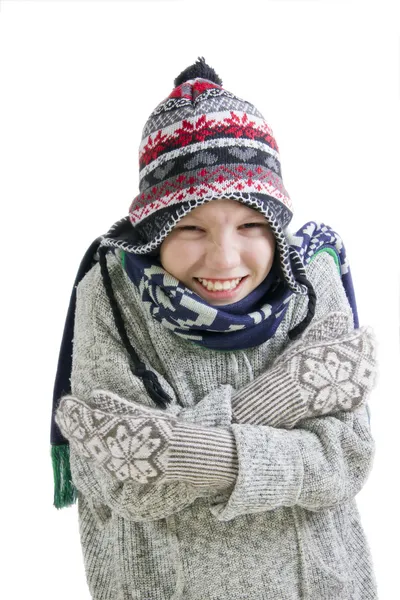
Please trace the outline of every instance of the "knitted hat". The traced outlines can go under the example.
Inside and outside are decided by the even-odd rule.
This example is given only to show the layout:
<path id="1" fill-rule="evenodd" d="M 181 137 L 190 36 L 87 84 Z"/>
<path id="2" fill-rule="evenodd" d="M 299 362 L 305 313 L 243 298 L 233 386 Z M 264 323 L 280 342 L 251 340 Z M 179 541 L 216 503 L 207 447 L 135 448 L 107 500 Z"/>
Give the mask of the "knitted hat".
<path id="1" fill-rule="evenodd" d="M 300 265 L 299 257 L 290 249 L 283 230 L 289 223 L 293 215 L 291 200 L 283 184 L 278 147 L 272 131 L 260 112 L 251 104 L 223 88 L 221 79 L 201 56 L 196 63 L 188 67 L 174 81 L 175 88 L 152 112 L 144 127 L 139 152 L 140 192 L 132 201 L 128 216 L 114 224 L 101 241 L 101 246 L 116 247 L 135 254 L 158 255 L 161 243 L 181 219 L 196 207 L 212 200 L 226 198 L 234 199 L 262 213 L 265 217 L 275 235 L 282 273 L 292 291 L 302 294 L 307 294 L 307 286 L 300 282 L 296 265 Z"/>

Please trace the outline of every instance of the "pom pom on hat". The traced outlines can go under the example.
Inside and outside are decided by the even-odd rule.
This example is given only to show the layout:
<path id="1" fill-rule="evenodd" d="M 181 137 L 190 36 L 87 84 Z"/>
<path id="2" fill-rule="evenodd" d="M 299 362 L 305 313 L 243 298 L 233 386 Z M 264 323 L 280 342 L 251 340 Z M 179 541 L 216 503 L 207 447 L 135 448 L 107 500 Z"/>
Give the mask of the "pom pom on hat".
<path id="1" fill-rule="evenodd" d="M 197 78 L 201 78 L 206 79 L 215 83 L 221 86 L 223 85 L 222 79 L 218 76 L 213 68 L 206 64 L 204 57 L 199 57 L 198 61 L 188 67 L 178 75 L 174 81 L 174 86 L 177 87 L 186 81 L 191 80 Z"/>

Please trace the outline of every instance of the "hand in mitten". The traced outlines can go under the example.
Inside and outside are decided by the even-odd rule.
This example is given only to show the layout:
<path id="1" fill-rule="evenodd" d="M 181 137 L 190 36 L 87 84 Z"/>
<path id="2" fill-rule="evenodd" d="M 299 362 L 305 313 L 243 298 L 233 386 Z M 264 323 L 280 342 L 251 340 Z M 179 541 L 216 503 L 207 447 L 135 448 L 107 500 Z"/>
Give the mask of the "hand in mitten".
<path id="1" fill-rule="evenodd" d="M 236 448 L 233 433 L 228 428 L 208 427 L 186 423 L 168 415 L 164 411 L 126 400 L 108 391 L 95 390 L 87 401 L 71 396 L 64 396 L 61 400 L 55 419 L 63 434 L 78 453 L 121 482 L 131 479 L 139 483 L 180 481 L 184 481 L 198 487 L 227 487 L 235 481 L 238 470 Z"/>
<path id="2" fill-rule="evenodd" d="M 304 334 L 279 355 L 270 368 L 234 394 L 232 401 L 233 422 L 284 427 L 290 429 L 299 421 L 305 418 L 353 410 L 367 401 L 369 395 L 375 384 L 377 367 L 376 362 L 376 341 L 371 328 L 364 327 L 345 333 L 346 325 L 343 313 L 333 313 L 310 325 Z M 334 338 L 337 332 L 341 333 L 340 337 Z"/>

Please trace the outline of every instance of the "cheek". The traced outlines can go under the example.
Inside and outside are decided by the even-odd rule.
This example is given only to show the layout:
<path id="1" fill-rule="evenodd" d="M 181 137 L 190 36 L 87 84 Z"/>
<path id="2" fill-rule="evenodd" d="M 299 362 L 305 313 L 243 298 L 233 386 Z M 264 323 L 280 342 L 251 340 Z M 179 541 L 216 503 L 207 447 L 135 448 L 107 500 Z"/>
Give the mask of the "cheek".
<path id="1" fill-rule="evenodd" d="M 268 228 L 266 237 L 265 239 L 270 247 L 275 247 L 276 241 L 275 236 L 272 230 Z"/>
<path id="2" fill-rule="evenodd" d="M 257 244 L 253 246 L 252 257 L 253 264 L 260 274 L 264 273 L 264 275 L 269 271 L 271 267 L 274 260 L 276 245 L 274 236 L 273 235 L 266 238 L 260 239 Z"/>
<path id="3" fill-rule="evenodd" d="M 173 247 L 172 247 L 164 241 L 160 247 L 160 261 L 162 266 L 166 271 L 170 272 L 170 265 L 174 263 L 173 254 Z"/>
<path id="4" fill-rule="evenodd" d="M 276 241 L 274 236 L 272 233 L 268 233 L 248 241 L 250 242 L 249 246 L 253 249 L 253 253 L 261 254 L 265 256 L 266 255 L 274 254 L 276 245 Z"/>
<path id="5" fill-rule="evenodd" d="M 272 232 L 269 232 L 268 236 L 264 239 L 264 245 L 265 253 L 269 256 L 274 256 L 276 248 L 276 241 L 275 237 Z"/>
<path id="6" fill-rule="evenodd" d="M 175 240 L 168 241 L 169 243 L 162 242 L 160 253 L 160 261 L 164 269 L 173 275 L 180 279 L 185 272 L 195 260 L 194 252 L 191 246 L 180 243 L 176 243 Z"/>

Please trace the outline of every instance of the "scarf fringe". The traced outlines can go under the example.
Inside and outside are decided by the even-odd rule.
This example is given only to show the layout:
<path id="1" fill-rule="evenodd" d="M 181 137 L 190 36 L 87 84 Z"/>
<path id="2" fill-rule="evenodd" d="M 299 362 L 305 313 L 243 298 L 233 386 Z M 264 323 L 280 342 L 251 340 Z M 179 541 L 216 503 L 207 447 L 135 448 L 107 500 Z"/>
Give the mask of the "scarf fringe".
<path id="1" fill-rule="evenodd" d="M 77 490 L 72 481 L 70 465 L 70 453 L 69 444 L 63 444 L 61 445 L 53 445 L 51 448 L 51 456 L 53 468 L 54 482 L 54 500 L 53 505 L 59 509 L 72 505 L 76 502 L 77 496 Z"/>

